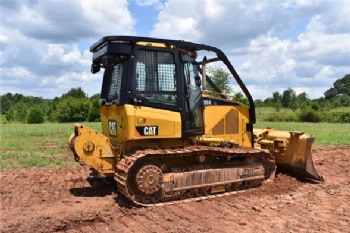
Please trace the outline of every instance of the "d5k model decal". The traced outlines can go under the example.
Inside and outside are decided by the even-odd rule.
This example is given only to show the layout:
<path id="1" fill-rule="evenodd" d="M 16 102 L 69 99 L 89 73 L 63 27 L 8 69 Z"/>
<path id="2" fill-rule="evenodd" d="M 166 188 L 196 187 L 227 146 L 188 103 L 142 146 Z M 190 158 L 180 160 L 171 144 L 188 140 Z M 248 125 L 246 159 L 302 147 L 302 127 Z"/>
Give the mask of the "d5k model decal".
<path id="1" fill-rule="evenodd" d="M 139 136 L 151 136 L 158 135 L 158 126 L 143 126 L 141 127 L 136 127 L 136 135 Z"/>

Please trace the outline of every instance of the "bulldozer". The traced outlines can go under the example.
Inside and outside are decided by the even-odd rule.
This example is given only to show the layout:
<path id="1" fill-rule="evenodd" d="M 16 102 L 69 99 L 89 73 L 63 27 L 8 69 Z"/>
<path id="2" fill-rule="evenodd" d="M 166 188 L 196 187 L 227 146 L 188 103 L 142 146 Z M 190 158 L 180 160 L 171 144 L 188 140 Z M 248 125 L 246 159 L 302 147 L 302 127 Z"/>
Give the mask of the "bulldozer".
<path id="1" fill-rule="evenodd" d="M 256 122 L 255 106 L 252 96 L 225 54 L 219 49 L 212 46 L 185 41 L 133 36 L 106 36 L 91 46 L 89 51 L 93 53 L 91 72 L 95 74 L 104 69 L 99 105 L 102 127 L 102 134 L 82 124 L 75 124 L 74 131 L 68 142 L 77 162 L 91 167 L 95 176 L 103 178 L 112 178 L 116 181 L 119 192 L 137 206 L 149 206 L 170 204 L 195 200 L 201 200 L 234 193 L 240 190 L 258 187 L 267 181 L 274 179 L 277 168 L 286 170 L 306 178 L 318 181 L 324 181 L 313 165 L 312 154 L 315 137 L 299 131 L 280 131 L 270 128 L 256 130 L 253 126 Z M 226 67 L 248 100 L 248 105 L 238 102 L 234 95 L 224 94 L 207 73 L 207 66 L 214 63 Z"/>

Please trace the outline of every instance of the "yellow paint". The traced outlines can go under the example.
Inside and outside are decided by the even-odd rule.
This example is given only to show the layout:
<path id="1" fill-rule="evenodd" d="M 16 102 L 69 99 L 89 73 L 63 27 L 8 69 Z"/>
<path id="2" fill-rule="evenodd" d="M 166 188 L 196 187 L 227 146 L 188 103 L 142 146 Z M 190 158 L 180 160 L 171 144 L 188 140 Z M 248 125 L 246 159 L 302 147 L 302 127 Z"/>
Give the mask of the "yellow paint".
<path id="1" fill-rule="evenodd" d="M 140 41 L 135 43 L 140 46 L 150 47 L 163 48 L 167 48 L 177 50 L 179 50 L 188 54 L 195 57 L 197 56 L 197 53 L 194 51 L 184 50 L 186 49 L 180 48 L 170 44 L 151 42 L 146 42 Z"/>
<path id="2" fill-rule="evenodd" d="M 94 168 L 101 176 L 114 176 L 115 165 L 119 159 L 118 155 L 110 143 L 109 138 L 84 125 L 76 124 L 75 127 L 75 134 L 70 139 L 69 144 L 74 146 L 73 150 L 75 154 L 79 159 L 80 164 L 87 164 Z"/>
<path id="3" fill-rule="evenodd" d="M 242 146 L 250 147 L 252 142 L 251 143 L 251 138 L 252 132 L 246 131 L 246 125 L 249 121 L 249 110 L 247 106 L 242 105 L 232 106 L 228 106 L 210 105 L 205 107 L 204 113 L 205 125 L 205 133 L 204 137 L 211 137 L 213 141 L 216 140 L 221 140 L 232 141 Z M 224 129 L 222 134 L 214 134 L 213 129 L 222 121 L 224 122 L 223 129 Z M 236 127 L 237 127 L 237 133 L 227 133 L 225 129 L 226 129 L 226 124 L 230 123 L 228 121 Z M 232 123 L 233 119 L 225 116 L 232 110 L 237 112 L 238 116 L 237 121 L 233 122 Z"/>

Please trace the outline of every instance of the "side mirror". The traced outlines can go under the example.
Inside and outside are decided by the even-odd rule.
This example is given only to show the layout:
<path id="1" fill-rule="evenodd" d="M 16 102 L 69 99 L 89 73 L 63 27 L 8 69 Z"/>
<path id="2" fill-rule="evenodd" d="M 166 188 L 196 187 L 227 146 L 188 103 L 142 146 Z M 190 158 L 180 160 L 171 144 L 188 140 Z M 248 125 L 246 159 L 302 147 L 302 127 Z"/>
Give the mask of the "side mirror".
<path id="1" fill-rule="evenodd" d="M 91 73 L 93 73 L 94 74 L 99 72 L 101 67 L 100 66 L 99 64 L 92 64 L 91 67 Z"/>
<path id="2" fill-rule="evenodd" d="M 201 80 L 199 76 L 196 76 L 195 78 L 195 82 L 198 87 L 202 86 L 201 85 Z"/>

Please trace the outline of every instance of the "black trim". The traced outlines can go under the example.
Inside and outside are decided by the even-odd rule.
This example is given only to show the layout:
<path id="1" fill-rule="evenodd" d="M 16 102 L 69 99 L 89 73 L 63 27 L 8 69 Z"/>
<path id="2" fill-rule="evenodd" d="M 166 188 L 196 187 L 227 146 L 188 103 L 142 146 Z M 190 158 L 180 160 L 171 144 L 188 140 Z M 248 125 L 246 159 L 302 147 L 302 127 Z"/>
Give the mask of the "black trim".
<path id="1" fill-rule="evenodd" d="M 103 55 L 107 54 L 111 54 L 116 53 L 121 54 L 130 55 L 132 51 L 132 46 L 128 44 L 122 43 L 113 43 L 113 45 L 111 46 L 106 46 L 102 47 L 98 50 L 96 50 L 93 54 L 93 61 L 95 64 L 95 61 L 100 59 Z"/>

